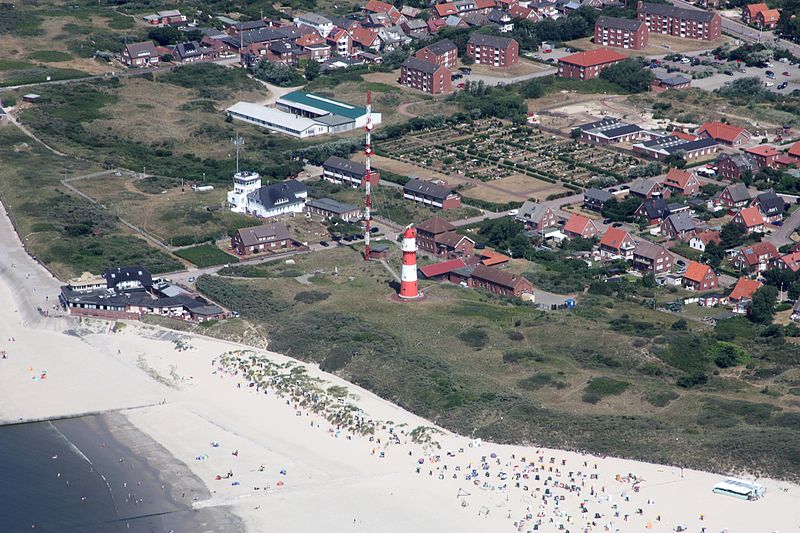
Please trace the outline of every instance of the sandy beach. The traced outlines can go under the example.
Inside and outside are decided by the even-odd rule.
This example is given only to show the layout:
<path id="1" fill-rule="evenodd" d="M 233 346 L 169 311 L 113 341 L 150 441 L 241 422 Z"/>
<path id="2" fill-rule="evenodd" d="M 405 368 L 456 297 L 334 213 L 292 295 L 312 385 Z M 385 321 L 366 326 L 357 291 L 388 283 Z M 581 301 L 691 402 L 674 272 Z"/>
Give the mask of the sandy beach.
<path id="1" fill-rule="evenodd" d="M 209 491 L 192 503 L 195 508 L 228 507 L 246 524 L 248 531 L 370 531 L 409 532 L 473 531 L 666 532 L 684 524 L 690 532 L 768 533 L 800 531 L 800 486 L 766 479 L 757 481 L 768 488 L 765 497 L 753 503 L 711 493 L 711 487 L 725 476 L 665 466 L 531 447 L 496 445 L 453 434 L 335 376 L 283 356 L 209 338 L 168 331 L 134 322 L 116 328 L 104 321 L 41 317 L 35 307 L 50 305 L 59 284 L 23 252 L 5 214 L 0 215 L 0 244 L 8 251 L 0 261 L 0 345 L 9 358 L 0 360 L 0 422 L 7 423 L 116 411 L 199 477 Z"/>

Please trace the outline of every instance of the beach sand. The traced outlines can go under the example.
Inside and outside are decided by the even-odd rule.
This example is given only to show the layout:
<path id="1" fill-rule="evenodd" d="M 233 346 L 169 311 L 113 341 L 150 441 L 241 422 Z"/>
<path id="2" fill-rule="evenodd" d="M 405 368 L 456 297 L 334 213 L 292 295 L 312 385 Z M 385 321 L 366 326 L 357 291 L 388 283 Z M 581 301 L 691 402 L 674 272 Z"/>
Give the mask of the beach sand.
<path id="1" fill-rule="evenodd" d="M 116 333 L 106 322 L 37 318 L 28 307 L 57 285 L 34 263 L 15 254 L 15 269 L 9 268 L 9 255 L 0 262 L 0 348 L 7 351 L 9 359 L 0 360 L 0 421 L 32 420 L 115 410 L 205 482 L 209 494 L 192 503 L 196 508 L 229 507 L 245 522 L 248 531 L 378 531 L 391 532 L 492 531 L 670 531 L 682 523 L 692 532 L 766 533 L 800 531 L 800 486 L 772 480 L 758 480 L 767 487 L 767 496 L 753 503 L 711 493 L 711 487 L 724 476 L 665 466 L 531 447 L 496 445 L 458 436 L 319 369 L 276 354 L 252 350 L 233 343 L 168 331 L 132 322 Z M 438 446 L 415 443 L 411 431 L 424 426 Z M 7 219 L 0 215 L 0 245 L 14 246 Z M 338 401 L 329 386 L 345 387 L 349 396 Z M 317 412 L 322 404 L 328 417 L 341 416 L 344 422 L 336 425 Z M 355 423 L 374 432 L 365 436 L 350 429 Z M 41 283 L 33 300 L 28 292 L 33 282 Z M 272 375 L 246 376 L 247 371 L 261 372 L 271 368 Z"/>

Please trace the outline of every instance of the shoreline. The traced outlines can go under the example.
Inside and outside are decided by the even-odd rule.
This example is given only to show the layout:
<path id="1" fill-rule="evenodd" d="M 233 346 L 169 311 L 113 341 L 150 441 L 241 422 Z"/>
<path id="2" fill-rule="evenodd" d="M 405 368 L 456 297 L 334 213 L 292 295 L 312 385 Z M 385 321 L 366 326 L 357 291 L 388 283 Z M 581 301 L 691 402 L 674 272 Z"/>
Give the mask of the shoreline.
<path id="1" fill-rule="evenodd" d="M 0 406 L 0 419 L 67 417 L 90 411 L 121 418 L 156 444 L 176 463 L 186 466 L 209 492 L 191 503 L 194 509 L 231 509 L 249 531 L 528 531 L 558 531 L 561 524 L 572 532 L 670 530 L 682 522 L 693 531 L 759 533 L 800 531 L 800 522 L 786 511 L 800 500 L 800 485 L 766 479 L 767 497 L 752 503 L 712 494 L 711 487 L 725 476 L 649 463 L 537 447 L 494 444 L 454 434 L 316 366 L 278 354 L 227 341 L 130 322 L 116 333 L 107 322 L 66 318 L 30 320 L 29 315 L 55 281 L 32 260 L 16 257 L 24 253 L 7 219 L 0 222 L 0 243 L 16 249 L 0 259 L 0 299 L 15 303 L 0 309 L 0 341 L 10 358 L 0 361 L 0 385 L 6 394 Z M 236 352 L 256 357 L 221 367 L 222 355 Z M 41 283 L 35 297 L 25 287 Z M 427 441 L 427 437 L 440 443 L 440 450 Z"/>

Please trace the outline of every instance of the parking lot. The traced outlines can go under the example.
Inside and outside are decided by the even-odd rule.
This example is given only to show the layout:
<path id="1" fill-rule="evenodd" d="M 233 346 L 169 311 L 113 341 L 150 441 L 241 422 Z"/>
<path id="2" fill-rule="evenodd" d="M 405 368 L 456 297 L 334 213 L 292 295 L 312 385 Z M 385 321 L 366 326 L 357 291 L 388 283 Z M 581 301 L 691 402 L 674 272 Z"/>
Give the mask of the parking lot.
<path id="1" fill-rule="evenodd" d="M 800 89 L 800 65 L 794 65 L 775 60 L 770 63 L 771 67 L 748 67 L 744 63 L 716 60 L 710 56 L 701 56 L 697 54 L 685 54 L 690 57 L 694 56 L 711 63 L 711 65 L 696 65 L 688 64 L 677 61 L 662 61 L 660 67 L 653 70 L 654 74 L 667 74 L 667 67 L 679 70 L 686 75 L 690 75 L 695 72 L 716 71 L 713 75 L 703 78 L 692 80 L 692 86 L 704 90 L 713 91 L 737 79 L 748 77 L 758 77 L 765 84 L 769 83 L 773 84 L 766 88 L 778 94 L 787 94 L 796 89 Z M 774 80 L 766 76 L 768 71 L 774 72 Z M 778 88 L 786 81 L 786 85 L 783 89 Z"/>

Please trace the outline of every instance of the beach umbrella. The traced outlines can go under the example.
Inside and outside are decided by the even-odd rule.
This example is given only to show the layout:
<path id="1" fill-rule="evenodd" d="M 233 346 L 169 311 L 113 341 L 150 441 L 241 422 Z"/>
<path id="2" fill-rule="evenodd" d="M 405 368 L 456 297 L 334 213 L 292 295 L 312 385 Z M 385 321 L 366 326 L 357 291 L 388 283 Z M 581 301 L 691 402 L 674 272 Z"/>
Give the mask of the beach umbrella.
<path id="1" fill-rule="evenodd" d="M 276 485 L 280 487 L 282 487 L 284 484 L 284 482 L 282 481 L 278 481 Z"/>
<path id="2" fill-rule="evenodd" d="M 424 460 L 425 459 L 421 458 L 419 460 L 418 458 L 418 463 L 420 464 L 424 464 Z"/>
<path id="3" fill-rule="evenodd" d="M 490 456 L 492 458 L 497 458 L 497 454 L 493 452 L 492 452 Z"/>

